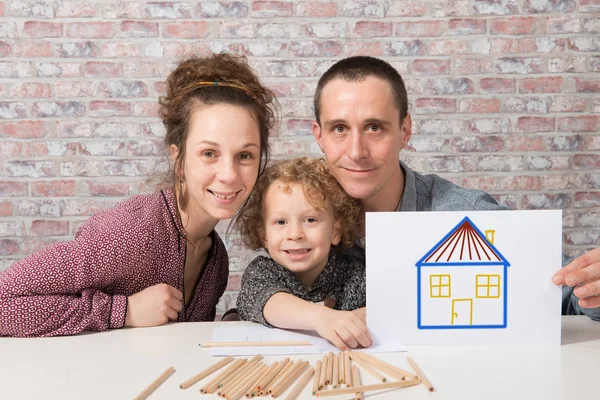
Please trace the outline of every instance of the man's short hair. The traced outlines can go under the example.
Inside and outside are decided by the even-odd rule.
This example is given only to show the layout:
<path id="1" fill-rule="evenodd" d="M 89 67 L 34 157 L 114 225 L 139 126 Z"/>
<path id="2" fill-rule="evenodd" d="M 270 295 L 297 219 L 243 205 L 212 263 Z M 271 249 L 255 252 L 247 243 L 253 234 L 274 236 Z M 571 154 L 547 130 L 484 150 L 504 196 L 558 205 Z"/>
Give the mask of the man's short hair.
<path id="1" fill-rule="evenodd" d="M 322 91 L 326 84 L 335 79 L 339 78 L 351 82 L 361 81 L 370 76 L 375 76 L 389 83 L 392 89 L 396 104 L 396 108 L 400 111 L 400 121 L 403 121 L 408 112 L 408 102 L 406 89 L 401 75 L 388 63 L 377 58 L 366 56 L 355 56 L 340 60 L 332 66 L 323 74 L 318 83 L 314 97 L 314 107 L 317 124 L 321 125 L 320 116 L 320 104 Z"/>

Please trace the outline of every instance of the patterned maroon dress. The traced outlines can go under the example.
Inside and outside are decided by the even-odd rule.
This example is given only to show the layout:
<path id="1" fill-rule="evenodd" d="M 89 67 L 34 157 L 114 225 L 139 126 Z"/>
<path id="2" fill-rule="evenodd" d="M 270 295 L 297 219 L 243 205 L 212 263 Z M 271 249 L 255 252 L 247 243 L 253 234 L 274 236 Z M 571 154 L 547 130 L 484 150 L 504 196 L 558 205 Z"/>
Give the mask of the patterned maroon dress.
<path id="1" fill-rule="evenodd" d="M 98 331 L 123 327 L 126 313 L 127 297 L 153 285 L 165 282 L 184 293 L 184 272 L 186 253 L 185 232 L 177 215 L 174 194 L 170 188 L 153 194 L 136 196 L 90 218 L 78 231 L 74 240 L 51 245 L 15 263 L 7 270 L 0 272 L 0 335 L 19 337 L 73 335 L 87 330 Z M 229 270 L 227 252 L 218 234 L 213 231 L 208 260 L 189 303 L 179 314 L 177 321 L 211 321 L 215 319 L 216 306 L 226 287 Z"/>

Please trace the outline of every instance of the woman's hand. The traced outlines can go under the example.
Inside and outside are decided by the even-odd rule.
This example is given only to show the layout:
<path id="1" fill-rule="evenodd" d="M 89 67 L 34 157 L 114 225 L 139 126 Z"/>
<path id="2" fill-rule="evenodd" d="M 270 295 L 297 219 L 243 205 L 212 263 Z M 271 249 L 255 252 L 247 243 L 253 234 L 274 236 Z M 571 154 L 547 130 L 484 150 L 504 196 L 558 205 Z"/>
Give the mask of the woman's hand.
<path id="1" fill-rule="evenodd" d="M 183 308 L 183 296 L 181 292 L 168 284 L 161 283 L 147 288 L 139 292 L 132 295 L 127 298 L 127 309 L 125 323 L 125 327 L 148 327 L 162 325 L 168 322 L 177 320 L 178 314 Z"/>

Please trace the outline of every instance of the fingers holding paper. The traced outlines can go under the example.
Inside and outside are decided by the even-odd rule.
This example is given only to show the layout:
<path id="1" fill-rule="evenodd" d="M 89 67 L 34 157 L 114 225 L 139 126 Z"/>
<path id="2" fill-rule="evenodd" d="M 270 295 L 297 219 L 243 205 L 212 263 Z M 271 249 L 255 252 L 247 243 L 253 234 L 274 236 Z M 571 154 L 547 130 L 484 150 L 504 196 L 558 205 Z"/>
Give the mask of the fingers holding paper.
<path id="1" fill-rule="evenodd" d="M 581 308 L 593 308 L 600 307 L 600 247 L 580 256 L 564 267 L 554 275 L 552 280 L 555 285 L 565 285 L 573 287 L 577 286 L 573 292 L 580 299 L 578 303 Z"/>
<path id="2" fill-rule="evenodd" d="M 351 311 L 341 311 L 324 308 L 317 319 L 315 326 L 315 330 L 323 337 L 331 342 L 341 350 L 347 350 L 351 348 L 364 347 L 368 347 L 372 344 L 372 340 L 365 323 L 361 318 Z"/>

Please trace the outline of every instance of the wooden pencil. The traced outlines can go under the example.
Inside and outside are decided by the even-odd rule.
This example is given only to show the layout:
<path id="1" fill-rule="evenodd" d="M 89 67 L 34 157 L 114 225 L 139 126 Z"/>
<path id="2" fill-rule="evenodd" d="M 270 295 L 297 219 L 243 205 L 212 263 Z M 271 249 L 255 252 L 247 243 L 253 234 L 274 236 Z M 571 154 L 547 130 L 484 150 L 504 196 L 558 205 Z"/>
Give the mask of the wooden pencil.
<path id="1" fill-rule="evenodd" d="M 180 389 L 186 389 L 214 372 L 218 370 L 229 363 L 233 359 L 232 355 L 225 358 L 209 367 L 197 374 L 180 384 Z"/>
<path id="2" fill-rule="evenodd" d="M 259 375 L 254 383 L 254 385 L 250 387 L 246 394 L 246 397 L 253 397 L 253 394 L 259 391 L 259 382 L 260 382 L 272 371 L 276 368 L 277 368 L 278 362 L 275 362 L 263 370 L 263 372 Z"/>
<path id="3" fill-rule="evenodd" d="M 262 380 L 257 383 L 257 391 L 259 391 L 263 389 L 271 382 L 272 382 L 276 375 L 285 367 L 289 364 L 290 360 L 289 358 L 285 358 L 285 359 L 278 363 Z"/>
<path id="4" fill-rule="evenodd" d="M 258 361 L 249 361 L 238 370 L 235 374 L 231 375 L 227 381 L 218 389 L 217 394 L 222 397 L 225 397 L 225 394 L 230 392 L 232 388 L 238 384 L 247 374 L 250 370 L 254 369 Z"/>
<path id="5" fill-rule="evenodd" d="M 313 376 L 315 372 L 315 370 L 313 367 L 309 367 L 305 374 L 302 377 L 298 383 L 286 397 L 285 400 L 295 400 Z"/>
<path id="6" fill-rule="evenodd" d="M 303 361 L 300 359 L 295 361 L 287 371 L 285 374 L 281 374 L 281 375 L 277 381 L 271 386 L 267 392 L 268 394 L 272 394 L 276 388 L 277 388 L 291 376 L 292 376 L 297 369 L 302 365 Z"/>
<path id="7" fill-rule="evenodd" d="M 264 393 L 265 395 L 270 394 L 271 389 L 280 381 L 283 376 L 286 376 L 291 369 L 294 368 L 294 365 L 297 365 L 302 361 L 298 360 L 295 362 L 290 362 L 276 374 L 270 382 L 262 389 L 260 393 Z"/>
<path id="8" fill-rule="evenodd" d="M 257 378 L 264 369 L 267 368 L 265 364 L 261 363 L 256 368 L 249 372 L 247 376 L 235 387 L 231 390 L 229 395 L 225 397 L 229 400 L 239 400 L 255 382 Z"/>
<path id="9" fill-rule="evenodd" d="M 413 379 L 417 380 L 418 376 L 405 370 L 383 361 L 369 354 L 362 352 L 353 352 L 358 357 L 375 368 L 383 372 L 400 380 L 407 379 Z"/>
<path id="10" fill-rule="evenodd" d="M 344 384 L 344 376 L 345 372 L 344 361 L 344 356 L 342 352 L 341 351 L 338 355 L 339 365 L 339 385 Z"/>
<path id="11" fill-rule="evenodd" d="M 210 348 L 215 347 L 255 347 L 278 346 L 310 346 L 312 345 L 310 341 L 271 341 L 259 342 L 253 341 L 255 342 L 206 342 L 199 345 L 202 347 Z"/>
<path id="12" fill-rule="evenodd" d="M 211 393 L 219 387 L 221 382 L 248 361 L 245 359 L 237 359 L 224 371 L 200 389 L 200 393 L 206 394 Z"/>
<path id="13" fill-rule="evenodd" d="M 352 378 L 355 389 L 356 388 L 361 386 L 361 381 L 359 372 L 358 368 L 354 364 L 352 367 Z M 355 395 L 355 400 L 363 400 L 363 393 L 361 392 L 356 392 Z"/>
<path id="14" fill-rule="evenodd" d="M 322 359 L 322 363 L 321 368 L 319 382 L 319 390 L 321 390 L 325 388 L 325 382 L 327 367 L 327 361 L 328 359 L 326 354 Z"/>
<path id="15" fill-rule="evenodd" d="M 332 358 L 333 364 L 332 381 L 332 385 L 333 389 L 335 389 L 339 387 L 339 363 L 337 354 L 333 354 L 333 360 Z"/>
<path id="16" fill-rule="evenodd" d="M 387 378 L 384 376 L 378 371 L 365 362 L 360 358 L 355 355 L 357 353 L 353 352 L 352 351 L 349 355 L 353 362 L 366 371 L 378 380 L 382 382 L 386 382 Z"/>
<path id="17" fill-rule="evenodd" d="M 277 398 L 287 390 L 292 384 L 298 380 L 298 379 L 304 372 L 309 366 L 309 362 L 304 360 L 299 366 L 296 370 L 295 370 L 273 390 L 272 395 L 273 398 Z"/>
<path id="18" fill-rule="evenodd" d="M 325 385 L 329 385 L 332 384 L 333 363 L 333 354 L 334 353 L 330 352 L 327 355 L 327 369 L 325 381 Z"/>
<path id="19" fill-rule="evenodd" d="M 409 363 L 415 372 L 419 377 L 421 382 L 422 382 L 429 392 L 433 392 L 434 390 L 433 386 L 420 368 L 416 363 L 411 357 L 407 356 L 407 359 Z"/>
<path id="20" fill-rule="evenodd" d="M 351 368 L 352 365 L 349 356 L 348 352 L 344 352 L 344 356 L 345 378 L 345 383 L 346 387 L 353 387 Z"/>
<path id="21" fill-rule="evenodd" d="M 376 384 L 351 387 L 334 390 L 322 390 L 317 392 L 316 397 L 324 397 L 335 396 L 345 394 L 352 394 L 358 392 L 362 392 L 362 393 L 371 391 L 391 389 L 411 387 L 420 384 L 420 382 L 415 380 L 406 380 L 402 381 L 390 382 Z"/>
<path id="22" fill-rule="evenodd" d="M 322 363 L 319 359 L 316 364 L 314 377 L 313 382 L 312 395 L 314 396 L 319 389 L 319 381 Z"/>
<path id="23" fill-rule="evenodd" d="M 141 392 L 133 399 L 136 400 L 143 400 L 147 398 L 151 394 L 165 381 L 176 371 L 173 367 L 169 367 L 160 375 L 153 381 Z"/>

